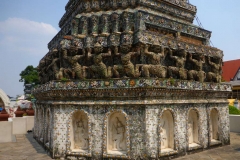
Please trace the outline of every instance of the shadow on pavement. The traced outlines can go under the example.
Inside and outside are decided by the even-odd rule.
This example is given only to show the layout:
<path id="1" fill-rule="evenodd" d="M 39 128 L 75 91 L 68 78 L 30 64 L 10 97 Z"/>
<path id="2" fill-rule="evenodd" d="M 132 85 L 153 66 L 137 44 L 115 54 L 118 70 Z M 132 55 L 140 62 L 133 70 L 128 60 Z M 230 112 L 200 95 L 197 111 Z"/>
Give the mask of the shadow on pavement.
<path id="1" fill-rule="evenodd" d="M 34 149 L 35 149 L 37 153 L 47 154 L 46 151 L 42 148 L 43 147 L 39 145 L 37 141 L 33 138 L 33 133 L 32 132 L 28 132 L 26 135 L 26 138 L 30 143 Z"/>

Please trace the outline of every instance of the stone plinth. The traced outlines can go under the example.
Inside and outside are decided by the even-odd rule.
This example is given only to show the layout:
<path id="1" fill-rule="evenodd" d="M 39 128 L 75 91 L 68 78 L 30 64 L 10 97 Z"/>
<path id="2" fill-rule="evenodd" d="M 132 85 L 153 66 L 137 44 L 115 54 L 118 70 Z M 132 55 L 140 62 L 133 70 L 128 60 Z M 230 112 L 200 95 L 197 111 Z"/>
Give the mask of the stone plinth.
<path id="1" fill-rule="evenodd" d="M 54 81 L 34 90 L 34 94 L 37 99 L 36 106 L 34 133 L 35 138 L 52 153 L 52 157 L 57 158 L 61 156 L 70 158 L 75 156 L 80 157 L 102 159 L 104 158 L 109 159 L 113 158 L 120 159 L 132 159 L 140 157 L 144 159 L 161 158 L 171 156 L 175 157 L 189 153 L 201 149 L 206 149 L 218 145 L 226 145 L 230 143 L 229 138 L 229 124 L 227 95 L 231 90 L 231 86 L 222 84 L 212 83 L 189 82 L 180 80 L 156 79 L 134 79 L 114 80 L 104 81 L 87 81 L 65 82 Z"/>
<path id="2" fill-rule="evenodd" d="M 27 119 L 26 120 L 26 131 L 32 131 L 32 130 L 34 126 L 34 116 L 24 116 L 23 118 Z"/>
<path id="3" fill-rule="evenodd" d="M 13 130 L 12 134 L 26 134 L 27 132 L 27 124 L 26 126 L 27 121 L 26 118 L 22 117 L 14 117 L 16 118 L 12 118 L 12 123 L 13 123 L 12 127 L 13 125 Z"/>
<path id="4" fill-rule="evenodd" d="M 5 121 L 1 121 L 0 124 L 0 143 L 11 142 L 12 142 L 12 122 Z"/>

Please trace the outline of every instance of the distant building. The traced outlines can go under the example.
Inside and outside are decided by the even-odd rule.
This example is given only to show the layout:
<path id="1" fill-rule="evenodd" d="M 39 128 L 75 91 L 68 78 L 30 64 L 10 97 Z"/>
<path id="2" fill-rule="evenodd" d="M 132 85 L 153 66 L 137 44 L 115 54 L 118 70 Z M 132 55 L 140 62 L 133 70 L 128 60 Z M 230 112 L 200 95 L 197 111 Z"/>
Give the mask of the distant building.
<path id="1" fill-rule="evenodd" d="M 225 81 L 230 82 L 228 81 L 233 81 L 240 80 L 240 59 L 236 59 L 238 60 L 225 61 L 223 66 L 222 69 L 223 71 L 222 76 Z"/>
<path id="2" fill-rule="evenodd" d="M 232 93 L 227 97 L 230 99 L 235 101 L 236 99 L 239 100 L 240 100 L 240 59 L 236 59 L 238 60 L 225 61 L 223 67 L 223 72 L 222 76 L 225 81 L 227 81 L 227 83 L 232 85 Z"/>

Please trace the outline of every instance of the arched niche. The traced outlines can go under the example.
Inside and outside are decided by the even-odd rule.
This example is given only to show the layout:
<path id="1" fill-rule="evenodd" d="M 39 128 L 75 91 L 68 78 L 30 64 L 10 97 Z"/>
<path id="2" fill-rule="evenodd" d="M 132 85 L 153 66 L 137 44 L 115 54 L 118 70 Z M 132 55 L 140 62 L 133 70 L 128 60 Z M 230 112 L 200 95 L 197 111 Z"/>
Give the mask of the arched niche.
<path id="1" fill-rule="evenodd" d="M 39 112 L 40 111 L 39 108 L 36 107 L 35 111 L 34 122 L 34 136 L 35 136 L 39 137 L 39 122 L 40 124 L 39 115 L 40 115 Z"/>
<path id="2" fill-rule="evenodd" d="M 214 141 L 218 141 L 219 139 L 219 133 L 218 135 L 219 131 L 218 125 L 219 117 L 218 112 L 215 108 L 211 110 L 210 115 L 210 132 L 211 142 Z"/>
<path id="3" fill-rule="evenodd" d="M 160 119 L 160 131 L 161 147 L 161 152 L 166 152 L 174 150 L 174 121 L 173 116 L 170 110 L 165 110 L 162 115 Z"/>
<path id="4" fill-rule="evenodd" d="M 39 119 L 40 123 L 39 124 L 39 131 L 40 141 L 43 142 L 44 132 L 44 108 L 43 110 L 42 105 L 39 112 Z"/>
<path id="5" fill-rule="evenodd" d="M 72 118 L 70 130 L 71 140 L 71 145 L 70 147 L 72 151 L 77 152 L 86 152 L 89 148 L 89 137 L 88 130 L 89 132 L 88 121 L 88 115 L 84 111 L 78 110 L 72 114 Z"/>
<path id="6" fill-rule="evenodd" d="M 127 142 L 126 144 L 127 137 L 126 130 L 127 132 L 126 123 L 126 118 L 124 114 L 120 112 L 113 112 L 108 116 L 107 129 L 107 153 L 110 154 L 119 155 L 128 153 L 127 152 Z"/>
<path id="7" fill-rule="evenodd" d="M 188 133 L 187 131 L 188 135 L 188 139 L 189 147 L 193 147 L 197 145 L 198 147 L 199 141 L 199 116 L 197 111 L 193 109 L 191 109 L 188 114 L 188 122 L 187 127 Z"/>
<path id="8" fill-rule="evenodd" d="M 46 118 L 46 123 L 45 138 L 45 143 L 48 147 L 49 146 L 50 136 L 50 111 L 51 110 L 47 109 L 46 116 L 45 120 Z"/>

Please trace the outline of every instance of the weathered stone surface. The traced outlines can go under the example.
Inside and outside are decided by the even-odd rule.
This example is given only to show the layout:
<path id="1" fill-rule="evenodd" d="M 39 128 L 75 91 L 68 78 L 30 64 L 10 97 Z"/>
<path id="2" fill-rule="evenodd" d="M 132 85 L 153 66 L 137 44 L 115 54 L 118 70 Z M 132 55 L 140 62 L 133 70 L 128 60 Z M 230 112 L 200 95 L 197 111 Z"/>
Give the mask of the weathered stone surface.
<path id="1" fill-rule="evenodd" d="M 34 131 L 34 138 L 48 150 L 53 158 L 118 159 L 168 159 L 220 145 L 230 144 L 229 133 L 228 103 L 226 98 L 231 90 L 231 86 L 221 83 L 222 62 L 223 54 L 221 50 L 209 46 L 209 40 L 211 36 L 211 32 L 192 24 L 196 11 L 196 7 L 190 4 L 185 0 L 101 0 L 82 1 L 70 0 L 66 6 L 66 12 L 59 23 L 61 29 L 48 45 L 49 51 L 41 60 L 39 64 L 39 76 L 42 84 L 33 90 L 33 95 L 37 98 Z"/>

